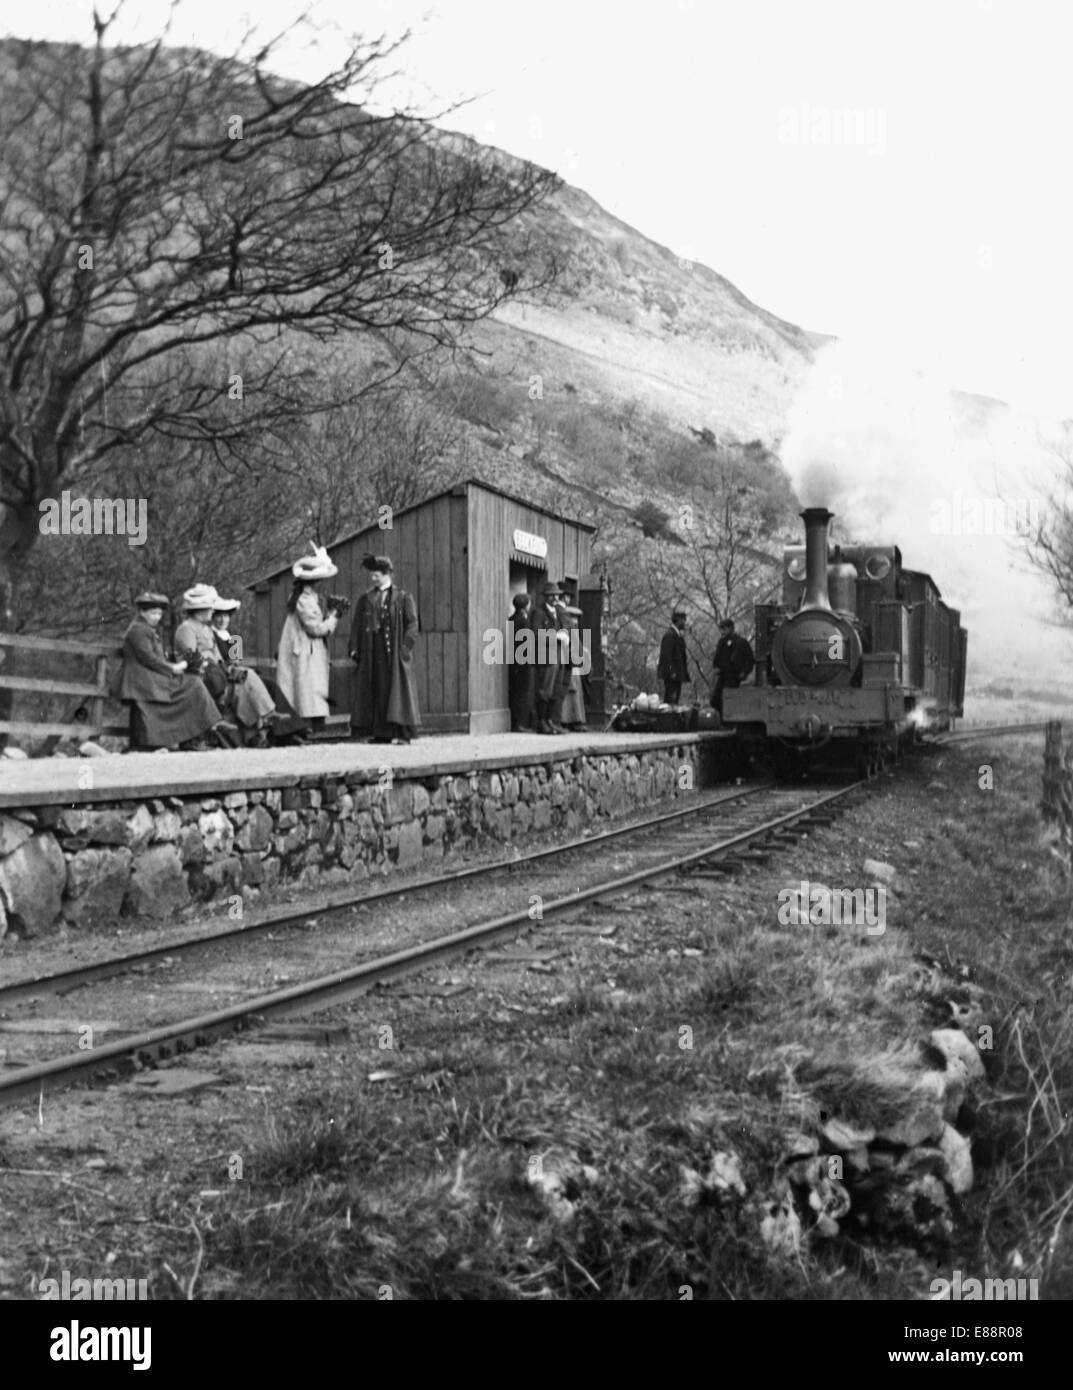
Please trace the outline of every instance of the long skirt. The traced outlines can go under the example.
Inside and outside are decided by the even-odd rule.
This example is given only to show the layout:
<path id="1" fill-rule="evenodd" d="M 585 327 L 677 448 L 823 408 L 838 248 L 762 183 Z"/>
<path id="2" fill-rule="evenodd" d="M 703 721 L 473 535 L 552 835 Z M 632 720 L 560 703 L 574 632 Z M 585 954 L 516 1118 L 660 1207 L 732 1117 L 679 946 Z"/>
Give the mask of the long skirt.
<path id="1" fill-rule="evenodd" d="M 274 739 L 283 739 L 308 730 L 309 722 L 297 714 L 275 680 L 266 676 L 261 678 L 266 690 L 274 705 L 275 714 L 267 720 Z"/>
<path id="2" fill-rule="evenodd" d="M 220 721 L 220 712 L 201 679 L 191 677 L 184 680 L 168 701 L 132 701 L 138 710 L 144 735 L 144 746 L 156 748 L 172 748 L 188 741 L 202 737 Z"/>
<path id="3" fill-rule="evenodd" d="M 531 728 L 535 718 L 535 667 L 531 664 L 514 663 L 509 668 L 509 699 L 512 727 Z"/>
<path id="4" fill-rule="evenodd" d="M 563 699 L 561 719 L 561 724 L 568 725 L 586 725 L 586 713 L 582 685 L 582 678 L 580 669 L 575 667 L 570 670 L 569 682 Z"/>
<path id="5" fill-rule="evenodd" d="M 246 679 L 232 685 L 232 695 L 231 706 L 240 725 L 251 727 L 256 726 L 261 719 L 272 713 L 275 709 L 274 700 L 257 673 L 247 667 Z"/>
<path id="6" fill-rule="evenodd" d="M 372 646 L 371 681 L 372 687 L 373 721 L 371 732 L 372 738 L 382 740 L 396 738 L 413 739 L 416 735 L 416 727 L 387 720 L 387 713 L 392 691 L 393 669 L 391 657 L 382 633 L 378 632 L 373 637 Z M 352 725 L 352 731 L 360 735 L 370 731 Z"/>

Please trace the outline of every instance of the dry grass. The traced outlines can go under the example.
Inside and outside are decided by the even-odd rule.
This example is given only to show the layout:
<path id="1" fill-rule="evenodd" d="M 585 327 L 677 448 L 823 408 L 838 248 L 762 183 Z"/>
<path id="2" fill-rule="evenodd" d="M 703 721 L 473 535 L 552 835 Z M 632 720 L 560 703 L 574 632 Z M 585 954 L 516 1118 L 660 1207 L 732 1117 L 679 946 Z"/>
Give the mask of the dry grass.
<path id="1" fill-rule="evenodd" d="M 1073 1292 L 1073 1007 L 1069 1001 L 1073 970 L 1073 915 L 1070 886 L 1049 854 L 1037 817 L 1042 759 L 1039 740 L 1004 744 L 1002 755 L 991 758 L 998 793 L 970 793 L 966 815 L 952 819 L 948 831 L 954 852 L 975 866 L 978 890 L 970 903 L 950 898 L 939 906 L 943 918 L 919 932 L 923 945 L 962 963 L 963 972 L 986 990 L 983 1016 L 969 1019 L 971 1027 L 993 1029 L 993 1048 L 982 1052 L 993 1088 L 977 1114 L 973 1148 L 986 1168 L 987 1183 L 978 1201 L 978 1255 L 987 1276 L 1038 1278 L 1040 1298 L 1069 1298 Z"/>
<path id="2" fill-rule="evenodd" d="M 976 793 L 967 751 L 924 766 L 867 808 L 869 851 L 878 828 L 901 815 L 897 836 L 931 823 L 915 890 L 902 895 L 905 928 L 875 938 L 837 928 L 783 929 L 775 916 L 777 885 L 758 876 L 734 883 L 730 907 L 704 897 L 681 912 L 682 898 L 630 915 L 629 951 L 592 945 L 555 1001 L 523 1012 L 516 1027 L 494 1022 L 476 991 L 465 1015 L 421 1015 L 401 1080 L 356 1089 L 341 1082 L 284 1116 L 270 1115 L 243 1194 L 206 1234 L 206 1263 L 223 1279 L 205 1290 L 249 1296 L 470 1299 L 866 1299 L 926 1297 L 936 1258 L 982 1277 L 1037 1277 L 1042 1298 L 1069 1292 L 1071 1275 L 1073 1026 L 1066 996 L 1071 963 L 1066 886 L 1052 873 L 1033 818 L 1038 749 L 996 763 L 997 794 Z M 920 1043 L 931 1027 L 950 1024 L 955 1007 L 971 1025 L 969 981 L 973 1006 L 995 1030 L 988 1090 L 970 1122 L 978 1181 L 943 1248 L 877 1242 L 849 1221 L 836 1239 L 819 1240 L 808 1228 L 780 1252 L 758 1238 L 781 1198 L 787 1133 L 815 1127 L 822 1112 L 879 1126 L 893 1116 L 920 1064 Z M 953 770 L 972 800 L 954 810 L 935 783 Z M 717 1177 L 728 1160 L 740 1176 L 740 1190 Z M 837 879 L 839 836 L 827 833 Z"/>

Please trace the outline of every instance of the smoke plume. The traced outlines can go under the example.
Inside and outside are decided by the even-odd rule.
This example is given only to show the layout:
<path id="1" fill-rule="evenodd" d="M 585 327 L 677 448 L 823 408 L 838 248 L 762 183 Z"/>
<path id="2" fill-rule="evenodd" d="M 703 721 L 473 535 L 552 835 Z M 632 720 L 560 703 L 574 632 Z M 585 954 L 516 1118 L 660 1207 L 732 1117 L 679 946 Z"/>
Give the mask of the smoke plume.
<path id="1" fill-rule="evenodd" d="M 1025 561 L 1025 536 L 1042 513 L 1054 465 L 1040 445 L 1037 423 L 995 400 L 956 393 L 927 376 L 868 349 L 841 340 L 820 349 L 808 380 L 793 404 L 780 452 L 802 505 L 824 505 L 836 514 L 832 539 L 897 543 L 907 566 L 930 574 L 969 632 L 969 686 L 998 681 L 1032 687 L 1068 681 L 1073 673 L 1073 632 L 1053 626 L 1057 613 L 1054 592 Z"/>

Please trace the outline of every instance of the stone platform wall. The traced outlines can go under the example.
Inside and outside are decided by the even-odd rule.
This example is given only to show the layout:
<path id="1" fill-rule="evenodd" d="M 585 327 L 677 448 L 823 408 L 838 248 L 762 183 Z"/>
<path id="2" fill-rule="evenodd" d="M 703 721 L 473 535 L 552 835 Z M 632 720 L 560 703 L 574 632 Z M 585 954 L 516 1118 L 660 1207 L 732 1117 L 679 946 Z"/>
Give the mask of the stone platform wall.
<path id="1" fill-rule="evenodd" d="M 524 842 L 530 835 L 557 829 L 575 835 L 587 824 L 608 820 L 692 792 L 715 779 L 714 750 L 703 742 L 618 754 L 579 754 L 569 760 L 451 776 L 359 772 L 345 777 L 309 776 L 288 787 L 193 796 L 14 809 L 0 815 L 0 937 L 9 929 L 28 936 L 67 923 L 74 926 L 114 922 L 120 915 L 164 919 L 192 903 L 240 895 L 253 902 L 280 883 L 333 888 L 397 869 L 441 862 L 459 849 L 490 842 Z"/>

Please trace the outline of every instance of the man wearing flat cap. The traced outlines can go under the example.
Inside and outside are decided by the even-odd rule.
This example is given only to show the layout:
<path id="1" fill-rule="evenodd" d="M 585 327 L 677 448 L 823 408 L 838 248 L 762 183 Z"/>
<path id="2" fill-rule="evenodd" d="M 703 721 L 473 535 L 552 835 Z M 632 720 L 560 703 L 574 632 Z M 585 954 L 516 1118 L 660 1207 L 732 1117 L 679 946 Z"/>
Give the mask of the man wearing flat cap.
<path id="1" fill-rule="evenodd" d="M 355 663 L 354 694 L 351 716 L 352 735 L 380 743 L 408 743 L 415 737 L 420 720 L 412 663 L 412 655 L 418 632 L 418 616 L 413 596 L 393 584 L 393 564 L 388 556 L 365 555 L 361 565 L 370 575 L 371 589 L 357 600 L 350 632 L 349 654 Z"/>
<path id="2" fill-rule="evenodd" d="M 686 612 L 677 608 L 672 614 L 671 625 L 664 634 L 661 642 L 657 672 L 657 677 L 663 684 L 665 702 L 670 705 L 678 705 L 682 684 L 690 682 L 687 652 L 684 636 Z"/>
<path id="3" fill-rule="evenodd" d="M 755 662 L 754 653 L 748 640 L 735 632 L 735 625 L 733 619 L 725 618 L 718 623 L 721 636 L 715 651 L 713 661 L 716 677 L 711 703 L 722 714 L 722 691 L 727 688 L 738 688 L 753 669 Z"/>

